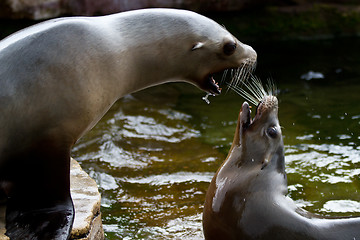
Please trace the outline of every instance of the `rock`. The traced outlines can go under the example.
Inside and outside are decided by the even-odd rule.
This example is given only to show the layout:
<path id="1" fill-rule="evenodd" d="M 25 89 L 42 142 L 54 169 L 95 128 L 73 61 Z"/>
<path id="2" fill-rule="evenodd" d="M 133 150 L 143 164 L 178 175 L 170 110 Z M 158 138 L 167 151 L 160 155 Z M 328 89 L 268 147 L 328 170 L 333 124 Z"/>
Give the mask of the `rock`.
<path id="1" fill-rule="evenodd" d="M 70 173 L 71 185 L 71 195 L 74 203 L 75 209 L 75 218 L 71 235 L 73 235 L 71 239 L 92 240 L 99 240 L 104 239 L 104 234 L 102 226 L 100 208 L 101 198 L 96 182 L 85 172 L 81 168 L 79 164 L 73 158 L 71 161 L 71 169 Z"/>
<path id="2" fill-rule="evenodd" d="M 10 18 L 19 19 L 24 18 L 36 20 L 42 19 L 46 19 L 56 17 L 63 14 L 64 9 L 62 5 L 62 0 L 2 0 L 0 3 L 0 17 L 5 18 Z"/>
<path id="3" fill-rule="evenodd" d="M 0 205 L 0 240 L 9 240 L 9 238 L 3 234 L 5 234 L 5 206 Z"/>
<path id="4" fill-rule="evenodd" d="M 80 165 L 73 159 L 71 159 L 71 193 L 75 208 L 75 218 L 70 239 L 77 240 L 100 240 L 104 239 L 104 235 L 101 218 L 100 207 L 100 203 L 101 197 L 95 181 L 89 177 L 89 175 L 81 169 Z M 9 240 L 9 238 L 4 235 L 5 231 L 5 206 L 0 206 L 0 240 Z"/>
<path id="5" fill-rule="evenodd" d="M 103 15 L 142 8 L 158 7 L 187 9 L 195 11 L 231 11 L 240 10 L 250 2 L 250 0 L 228 0 L 224 1 L 212 0 L 130 0 L 76 0 L 2 0 L 0 3 L 0 17 L 13 18 L 25 18 L 37 20 L 57 17 L 62 14 L 71 15 L 84 15 L 88 16 L 97 15 Z M 256 0 L 257 2 L 262 0 Z"/>

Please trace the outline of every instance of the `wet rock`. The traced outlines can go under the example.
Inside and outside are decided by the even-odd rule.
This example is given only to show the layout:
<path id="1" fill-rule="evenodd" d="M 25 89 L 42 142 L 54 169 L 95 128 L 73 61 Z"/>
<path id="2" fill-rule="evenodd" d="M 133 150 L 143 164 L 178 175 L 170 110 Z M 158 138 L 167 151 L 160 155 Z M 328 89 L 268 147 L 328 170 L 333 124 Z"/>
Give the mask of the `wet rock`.
<path id="1" fill-rule="evenodd" d="M 75 218 L 71 235 L 73 235 L 71 239 L 92 240 L 99 240 L 104 239 L 104 234 L 102 226 L 100 209 L 100 205 L 101 197 L 99 192 L 95 181 L 91 178 L 83 171 L 78 163 L 73 159 L 71 161 L 71 194 L 75 207 Z"/>
<path id="2" fill-rule="evenodd" d="M 84 15 L 88 16 L 95 15 L 103 15 L 118 12 L 143 8 L 157 7 L 172 8 L 180 8 L 203 12 L 206 11 L 232 11 L 241 9 L 248 4 L 251 0 L 228 0 L 224 1 L 212 0 L 133 0 L 131 1 L 123 0 L 44 0 L 4 0 L 0 2 L 0 17 L 15 18 L 27 18 L 36 20 L 57 17 L 62 14 L 71 15 Z"/>
<path id="3" fill-rule="evenodd" d="M 87 173 L 84 172 L 76 161 L 72 159 L 71 162 L 71 193 L 75 208 L 75 218 L 71 235 L 71 239 L 75 240 L 100 240 L 104 239 L 104 235 L 101 218 L 100 207 L 100 202 L 101 198 L 95 181 L 89 177 Z M 0 206 L 0 240 L 9 240 L 9 238 L 4 235 L 5 231 L 5 206 Z"/>
<path id="4" fill-rule="evenodd" d="M 0 205 L 0 240 L 9 240 L 9 238 L 4 235 L 5 233 L 5 207 Z"/>
<path id="5" fill-rule="evenodd" d="M 62 4 L 62 0 L 2 0 L 0 3 L 0 18 L 10 18 L 19 19 L 24 18 L 37 20 L 51 18 L 56 17 L 64 13 L 64 9 Z"/>

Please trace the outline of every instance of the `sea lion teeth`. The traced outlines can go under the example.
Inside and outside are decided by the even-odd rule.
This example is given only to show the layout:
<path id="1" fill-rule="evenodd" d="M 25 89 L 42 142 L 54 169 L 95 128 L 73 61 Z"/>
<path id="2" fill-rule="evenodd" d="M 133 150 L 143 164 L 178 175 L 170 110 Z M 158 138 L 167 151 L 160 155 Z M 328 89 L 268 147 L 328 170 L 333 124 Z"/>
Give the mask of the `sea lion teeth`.
<path id="1" fill-rule="evenodd" d="M 221 94 L 221 90 L 218 84 L 213 77 L 213 75 L 209 75 L 208 80 L 208 81 L 210 85 L 210 89 L 209 87 L 210 93 L 215 94 Z"/>

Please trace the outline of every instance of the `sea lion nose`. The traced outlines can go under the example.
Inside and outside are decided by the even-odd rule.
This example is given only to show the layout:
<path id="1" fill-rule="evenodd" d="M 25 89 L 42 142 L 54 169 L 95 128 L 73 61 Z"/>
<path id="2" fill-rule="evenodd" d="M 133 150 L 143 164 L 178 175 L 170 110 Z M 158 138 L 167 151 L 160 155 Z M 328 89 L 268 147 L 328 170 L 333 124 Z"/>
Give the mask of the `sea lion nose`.
<path id="1" fill-rule="evenodd" d="M 255 50 L 250 46 L 245 44 L 243 44 L 244 53 L 252 62 L 256 62 L 257 58 L 257 54 Z"/>
<path id="2" fill-rule="evenodd" d="M 246 64 L 250 66 L 255 66 L 257 59 L 257 54 L 255 50 L 250 46 L 243 43 L 237 40 L 237 46 L 238 44 L 237 50 L 238 50 L 236 55 L 235 55 L 240 65 L 245 63 Z"/>

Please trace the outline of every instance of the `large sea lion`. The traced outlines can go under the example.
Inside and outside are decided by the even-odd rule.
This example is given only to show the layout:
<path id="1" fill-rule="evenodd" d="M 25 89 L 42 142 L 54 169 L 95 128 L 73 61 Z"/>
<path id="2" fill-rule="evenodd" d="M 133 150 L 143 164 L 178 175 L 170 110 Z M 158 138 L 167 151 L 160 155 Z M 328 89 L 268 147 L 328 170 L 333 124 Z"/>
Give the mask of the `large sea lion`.
<path id="1" fill-rule="evenodd" d="M 216 22 L 193 12 L 182 10 L 159 9 L 133 11 L 101 17 L 74 17 L 55 19 L 29 27 L 6 38 L 0 42 L 0 187 L 7 197 L 6 234 L 12 239 L 67 239 L 71 230 L 74 214 L 69 188 L 69 169 L 71 148 L 77 140 L 93 127 L 115 102 L 124 95 L 152 86 L 173 81 L 184 81 L 197 86 L 207 92 L 215 94 L 220 93 L 220 89 L 212 77 L 214 73 L 231 68 L 238 68 L 243 65 L 252 65 L 256 60 L 256 52 L 249 46 L 243 44 Z"/>
<path id="2" fill-rule="evenodd" d="M 206 240 L 248 240 L 252 239 L 265 240 L 294 240 L 298 239 L 309 240 L 317 239 L 326 240 L 351 240 L 360 239 L 360 217 L 354 218 L 329 218 L 313 214 L 297 207 L 293 200 L 286 196 L 287 192 L 287 180 L 285 170 L 283 140 L 278 118 L 278 99 L 274 96 L 268 95 L 263 98 L 258 106 L 253 121 L 251 118 L 249 104 L 245 102 L 241 109 L 232 146 L 226 159 L 214 177 L 207 192 L 203 216 L 203 229 Z"/>

